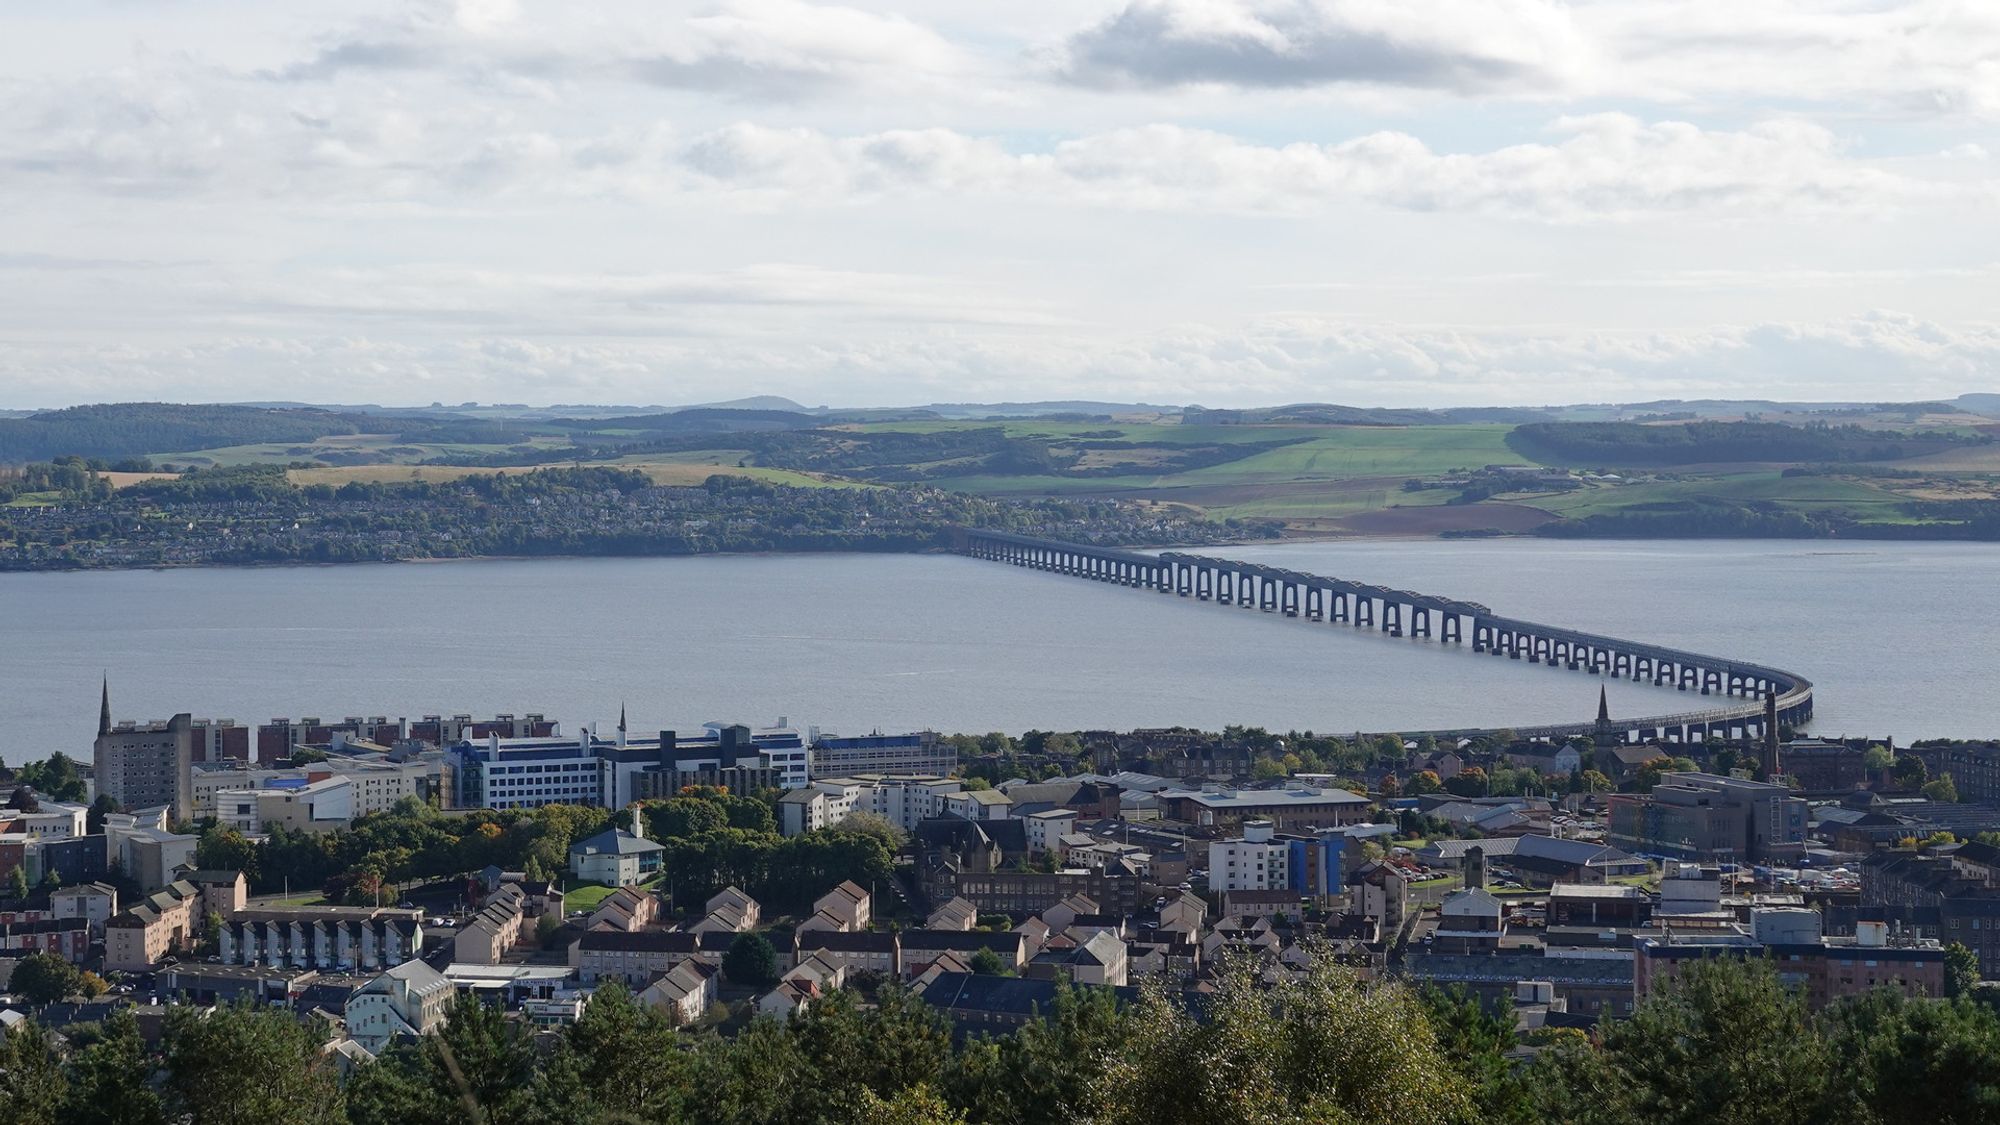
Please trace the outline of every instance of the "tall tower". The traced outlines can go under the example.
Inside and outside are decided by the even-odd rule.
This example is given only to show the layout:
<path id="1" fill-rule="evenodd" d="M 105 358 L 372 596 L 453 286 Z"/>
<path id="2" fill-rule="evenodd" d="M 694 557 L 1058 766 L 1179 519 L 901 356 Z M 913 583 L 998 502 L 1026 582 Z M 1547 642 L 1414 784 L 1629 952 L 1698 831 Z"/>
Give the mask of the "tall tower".
<path id="1" fill-rule="evenodd" d="M 109 734 L 112 728 L 112 721 L 108 690 L 108 671 L 103 676 L 99 724 L 97 733 L 100 738 Z"/>

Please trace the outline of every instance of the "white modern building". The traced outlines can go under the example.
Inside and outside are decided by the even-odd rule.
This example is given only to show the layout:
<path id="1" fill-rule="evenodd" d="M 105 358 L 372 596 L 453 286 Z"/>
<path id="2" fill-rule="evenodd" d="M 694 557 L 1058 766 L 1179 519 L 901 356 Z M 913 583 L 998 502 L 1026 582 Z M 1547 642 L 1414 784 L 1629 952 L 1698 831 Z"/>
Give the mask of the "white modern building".
<path id="1" fill-rule="evenodd" d="M 254 789 L 220 790 L 214 794 L 217 823 L 248 835 L 259 835 L 278 825 L 295 831 L 320 832 L 347 828 L 354 818 L 352 781 L 345 776 L 327 776 L 314 781 L 291 778 L 273 779 Z"/>
<path id="2" fill-rule="evenodd" d="M 378 1055 L 398 1037 L 417 1038 L 437 1030 L 445 1025 L 456 990 L 451 980 L 421 960 L 409 960 L 378 975 L 350 996 L 343 1016 L 349 1036 L 371 1053 Z"/>
<path id="3" fill-rule="evenodd" d="M 1209 847 L 1209 889 L 1214 892 L 1281 889 L 1291 886 L 1290 844 L 1275 838 L 1275 829 L 1270 821 L 1245 821 L 1241 838 L 1213 841 Z"/>

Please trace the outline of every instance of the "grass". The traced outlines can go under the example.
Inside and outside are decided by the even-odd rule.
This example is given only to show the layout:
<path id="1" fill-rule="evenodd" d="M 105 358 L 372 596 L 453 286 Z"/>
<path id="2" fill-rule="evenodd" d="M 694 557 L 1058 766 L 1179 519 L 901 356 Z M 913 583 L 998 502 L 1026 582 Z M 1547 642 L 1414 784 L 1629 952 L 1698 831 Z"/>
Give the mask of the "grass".
<path id="1" fill-rule="evenodd" d="M 1175 473 L 1130 472 L 1102 477 L 964 475 L 937 480 L 942 487 L 986 495 L 1098 495 L 1186 504 L 1217 518 L 1276 518 L 1294 521 L 1333 520 L 1395 506 L 1425 506 L 1443 504 L 1451 494 L 1440 490 L 1410 493 L 1401 491 L 1402 481 L 1491 464 L 1520 464 L 1524 461 L 1504 445 L 1509 425 L 1479 425 L 1412 427 L 1324 426 L 1109 425 L 1024 423 L 1006 425 L 1010 435 L 1064 437 L 1081 432 L 1117 431 L 1121 440 L 1157 445 L 1262 442 L 1308 435 L 1308 439 L 1231 462 Z M 890 423 L 864 428 L 941 430 L 966 427 L 964 423 Z"/>
<path id="2" fill-rule="evenodd" d="M 564 879 L 564 911 L 581 910 L 588 911 L 593 910 L 606 898 L 615 892 L 617 888 L 595 883 L 580 882 L 572 877 Z"/>
<path id="3" fill-rule="evenodd" d="M 1809 476 L 1785 477 L 1777 470 L 1725 474 L 1696 480 L 1639 482 L 1622 485 L 1603 485 L 1527 499 L 1535 506 L 1572 519 L 1617 512 L 1639 504 L 1685 502 L 1705 499 L 1773 502 L 1811 512 L 1838 512 L 1863 520 L 1901 522 L 1905 519 L 1898 508 L 1906 499 L 1873 484 L 1849 478 Z"/>
<path id="4" fill-rule="evenodd" d="M 618 888 L 596 883 L 579 881 L 573 877 L 564 877 L 564 911 L 593 910 L 605 899 L 615 892 Z M 653 889 L 661 883 L 663 877 L 657 875 L 638 885 L 646 889 Z"/>

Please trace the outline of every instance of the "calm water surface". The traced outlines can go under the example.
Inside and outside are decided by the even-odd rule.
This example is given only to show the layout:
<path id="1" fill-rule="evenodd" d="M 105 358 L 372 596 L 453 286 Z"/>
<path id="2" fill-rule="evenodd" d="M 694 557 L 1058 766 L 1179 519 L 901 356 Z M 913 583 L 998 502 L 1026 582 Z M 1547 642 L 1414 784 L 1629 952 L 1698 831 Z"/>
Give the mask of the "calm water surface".
<path id="1" fill-rule="evenodd" d="M 608 559 L 0 576 L 0 758 L 16 762 L 58 749 L 86 755 L 96 719 L 98 673 L 109 671 L 118 718 L 156 719 L 180 710 L 254 723 L 276 716 L 543 711 L 571 730 L 594 720 L 608 732 L 624 702 L 637 729 L 691 728 L 709 719 L 814 723 L 846 733 L 922 727 L 972 731 L 1236 723 L 1337 732 L 1587 719 L 1595 704 L 1594 678 L 1324 623 L 1318 625 L 953 557 L 852 555 L 629 560 Z M 1821 690 L 1817 730 L 1908 737 L 2000 735 L 1990 704 L 2000 683 L 2000 550 L 1977 545 L 1732 542 L 1579 544 L 1506 541 L 1336 543 L 1230 548 L 1212 552 L 1484 602 L 1501 613 L 1776 664 L 1812 677 Z M 1659 713 L 1690 697 L 1621 681 L 1610 686 L 1614 712 Z"/>

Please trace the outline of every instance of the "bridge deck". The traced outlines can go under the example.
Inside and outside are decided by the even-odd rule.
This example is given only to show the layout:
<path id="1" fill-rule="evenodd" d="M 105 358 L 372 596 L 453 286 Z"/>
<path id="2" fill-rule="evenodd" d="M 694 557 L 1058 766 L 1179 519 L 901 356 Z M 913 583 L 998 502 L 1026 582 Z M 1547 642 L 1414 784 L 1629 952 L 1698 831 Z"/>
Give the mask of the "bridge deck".
<path id="1" fill-rule="evenodd" d="M 1780 715 L 1801 719 L 1811 716 L 1813 685 L 1806 677 L 1776 667 L 1496 615 L 1484 604 L 1323 576 L 1263 564 L 1176 552 L 1149 553 L 962 527 L 958 532 L 959 550 L 970 551 L 975 540 L 1067 554 L 1132 566 L 1157 576 L 1167 567 L 1184 567 L 1327 590 L 1334 593 L 1472 618 L 1475 626 L 1617 653 L 1621 656 L 1664 662 L 1724 677 L 1749 677 L 1777 684 Z M 1748 701 L 1695 711 L 1614 721 L 1617 728 L 1629 732 L 1731 725 L 1762 720 L 1763 701 Z M 1597 724 L 1584 722 L 1511 729 L 1527 738 L 1558 738 L 1591 733 Z M 1476 730 L 1417 732 L 1443 736 L 1469 737 L 1493 730 Z"/>

